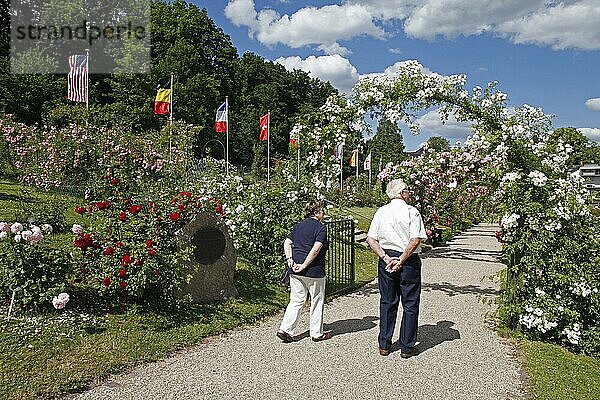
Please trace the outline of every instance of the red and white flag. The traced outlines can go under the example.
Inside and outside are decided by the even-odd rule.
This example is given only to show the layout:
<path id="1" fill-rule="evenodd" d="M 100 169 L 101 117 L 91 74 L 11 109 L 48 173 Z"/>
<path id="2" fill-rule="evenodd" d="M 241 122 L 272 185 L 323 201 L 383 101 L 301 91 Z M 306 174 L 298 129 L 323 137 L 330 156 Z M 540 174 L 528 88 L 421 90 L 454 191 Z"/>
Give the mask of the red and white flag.
<path id="1" fill-rule="evenodd" d="M 294 129 L 290 132 L 289 142 L 289 146 L 290 146 L 294 148 L 298 148 L 299 146 L 299 134 L 298 130 Z"/>
<path id="2" fill-rule="evenodd" d="M 69 71 L 67 79 L 68 87 L 67 99 L 76 102 L 83 102 L 87 103 L 88 97 L 88 60 L 86 55 L 72 55 L 68 57 L 69 67 Z"/>
<path id="3" fill-rule="evenodd" d="M 259 140 L 269 140 L 269 133 L 270 117 L 270 113 L 268 113 L 260 117 L 260 135 Z"/>
<path id="4" fill-rule="evenodd" d="M 226 102 L 222 103 L 217 110 L 216 114 L 215 123 L 215 131 L 218 132 L 227 132 L 228 117 L 227 102 L 226 100 Z"/>

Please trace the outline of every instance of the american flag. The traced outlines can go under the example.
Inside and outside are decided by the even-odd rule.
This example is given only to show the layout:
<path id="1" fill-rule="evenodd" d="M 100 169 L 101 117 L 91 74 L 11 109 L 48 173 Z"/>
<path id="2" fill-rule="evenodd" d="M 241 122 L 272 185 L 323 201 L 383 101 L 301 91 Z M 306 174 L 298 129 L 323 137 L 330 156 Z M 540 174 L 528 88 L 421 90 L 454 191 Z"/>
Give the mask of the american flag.
<path id="1" fill-rule="evenodd" d="M 69 65 L 69 71 L 67 80 L 68 84 L 68 90 L 67 99 L 77 102 L 87 102 L 88 96 L 88 61 L 86 55 L 72 55 L 68 57 Z"/>

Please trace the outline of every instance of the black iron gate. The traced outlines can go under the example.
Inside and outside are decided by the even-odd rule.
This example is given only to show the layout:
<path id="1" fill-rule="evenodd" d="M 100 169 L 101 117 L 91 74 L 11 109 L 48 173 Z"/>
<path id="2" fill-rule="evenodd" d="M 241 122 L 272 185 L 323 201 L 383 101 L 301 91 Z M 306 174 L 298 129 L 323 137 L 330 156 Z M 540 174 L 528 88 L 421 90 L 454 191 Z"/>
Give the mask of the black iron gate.
<path id="1" fill-rule="evenodd" d="M 355 224 L 353 219 L 344 219 L 346 220 L 326 221 L 327 233 L 329 246 L 326 259 L 326 290 L 327 294 L 335 293 L 343 290 L 353 285 L 355 281 L 355 261 L 354 244 L 355 240 L 354 235 Z"/>

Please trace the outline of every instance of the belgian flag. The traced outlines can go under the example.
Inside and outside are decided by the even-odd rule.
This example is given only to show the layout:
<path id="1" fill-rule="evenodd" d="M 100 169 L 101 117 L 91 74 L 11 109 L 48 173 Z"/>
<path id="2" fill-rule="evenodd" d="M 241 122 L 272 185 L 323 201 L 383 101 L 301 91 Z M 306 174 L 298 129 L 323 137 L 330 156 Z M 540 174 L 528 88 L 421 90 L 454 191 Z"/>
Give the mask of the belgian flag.
<path id="1" fill-rule="evenodd" d="M 171 90 L 172 92 L 171 81 L 171 77 L 166 77 L 159 80 L 157 87 L 157 92 L 154 104 L 154 114 L 170 114 Z"/>

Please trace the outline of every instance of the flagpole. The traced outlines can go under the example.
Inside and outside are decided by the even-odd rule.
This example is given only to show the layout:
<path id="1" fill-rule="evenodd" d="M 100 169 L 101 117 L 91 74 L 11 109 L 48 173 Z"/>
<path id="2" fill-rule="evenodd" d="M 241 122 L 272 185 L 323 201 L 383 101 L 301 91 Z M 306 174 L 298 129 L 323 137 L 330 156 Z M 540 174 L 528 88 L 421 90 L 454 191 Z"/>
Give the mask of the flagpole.
<path id="1" fill-rule="evenodd" d="M 170 78 L 170 89 L 169 96 L 170 94 L 169 103 L 169 110 L 170 114 L 169 119 L 169 160 L 171 163 L 172 147 L 172 133 L 173 111 L 173 101 L 174 81 L 174 77 L 173 73 L 171 73 Z"/>
<path id="2" fill-rule="evenodd" d="M 85 49 L 86 53 L 86 105 L 86 126 L 89 126 L 89 49 Z"/>
<path id="3" fill-rule="evenodd" d="M 368 166 L 369 166 L 368 177 L 369 175 L 369 180 L 368 185 L 369 183 L 369 188 L 371 188 L 372 174 L 372 170 L 371 166 L 372 160 L 372 153 L 370 152 L 368 156 L 369 161 Z"/>
<path id="4" fill-rule="evenodd" d="M 230 174 L 229 173 L 229 128 L 228 113 L 229 109 L 228 104 L 228 96 L 226 96 L 225 106 L 225 110 L 226 130 L 226 175 Z"/>
<path id="5" fill-rule="evenodd" d="M 359 149 L 357 146 L 356 153 L 356 184 L 358 189 L 358 185 L 359 169 L 359 161 L 360 163 L 359 156 Z"/>
<path id="6" fill-rule="evenodd" d="M 343 192 L 343 145 L 342 143 L 339 156 L 340 162 L 340 194 L 344 193 Z"/>
<path id="7" fill-rule="evenodd" d="M 267 174 L 268 182 L 270 182 L 270 110 L 268 110 L 267 117 L 267 168 Z"/>
<path id="8" fill-rule="evenodd" d="M 297 179 L 299 182 L 300 178 L 300 135 L 298 132 L 297 143 Z"/>

